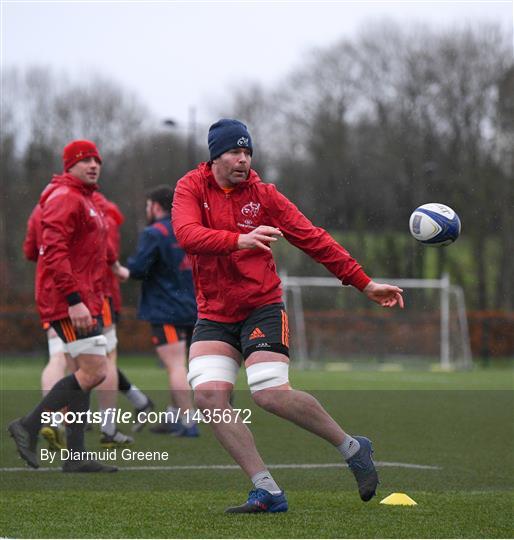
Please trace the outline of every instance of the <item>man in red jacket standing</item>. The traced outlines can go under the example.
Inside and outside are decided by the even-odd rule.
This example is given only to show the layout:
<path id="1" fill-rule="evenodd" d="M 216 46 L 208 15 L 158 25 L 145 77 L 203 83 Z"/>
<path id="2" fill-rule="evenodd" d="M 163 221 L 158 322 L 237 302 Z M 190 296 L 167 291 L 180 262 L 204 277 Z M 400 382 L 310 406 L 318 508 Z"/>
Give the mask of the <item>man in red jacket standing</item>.
<path id="1" fill-rule="evenodd" d="M 101 316 L 104 286 L 104 271 L 106 264 L 115 264 L 115 255 L 107 247 L 107 226 L 101 210 L 95 203 L 92 196 L 97 187 L 102 161 L 96 145 L 92 141 L 78 140 L 70 143 L 64 148 L 63 157 L 64 172 L 54 177 L 41 196 L 41 244 L 36 273 L 36 301 L 42 322 L 49 323 L 66 345 L 64 350 L 77 362 L 78 370 L 57 382 L 37 406 L 27 415 L 10 423 L 8 429 L 16 444 L 20 456 L 33 468 L 38 468 L 37 439 L 44 412 L 59 411 L 64 408 L 75 417 L 76 421 L 69 424 L 67 438 L 69 457 L 63 465 L 63 472 L 112 472 L 118 469 L 84 458 L 84 424 L 89 406 L 89 392 L 105 378 L 106 364 L 106 339 L 102 334 Z"/>
<path id="2" fill-rule="evenodd" d="M 269 246 L 281 236 L 322 264 L 345 284 L 354 286 L 371 300 L 385 307 L 403 306 L 402 290 L 396 286 L 376 283 L 367 276 L 355 259 L 324 230 L 315 226 L 272 184 L 265 184 L 250 167 L 253 150 L 251 137 L 245 125 L 236 120 L 222 119 L 210 127 L 208 138 L 210 161 L 187 173 L 177 184 L 173 203 L 172 220 L 177 239 L 191 258 L 198 306 L 198 318 L 191 345 L 188 378 L 194 390 L 196 404 L 206 417 L 214 410 L 233 411 L 228 401 L 243 359 L 253 400 L 264 409 L 293 422 L 333 444 L 339 451 L 355 476 L 361 499 L 368 502 L 375 494 L 379 479 L 372 460 L 372 445 L 368 438 L 346 434 L 312 395 L 294 389 L 289 385 L 288 322 L 282 299 L 281 285 Z M 217 438 L 254 484 L 246 503 L 226 510 L 232 513 L 282 512 L 288 509 L 286 497 L 269 472 L 257 450 L 251 432 L 232 411 L 231 422 L 211 423 Z"/>
<path id="3" fill-rule="evenodd" d="M 135 416 L 139 418 L 138 413 L 151 411 L 153 404 L 149 397 L 131 383 L 123 372 L 117 368 L 117 340 L 116 326 L 119 321 L 122 303 L 119 278 L 114 273 L 110 265 L 105 266 L 105 279 L 104 302 L 102 308 L 102 332 L 106 339 L 107 363 L 107 374 L 103 382 L 97 388 L 99 405 L 102 412 L 116 407 L 116 391 L 122 392 L 135 407 Z M 49 323 L 44 323 L 44 328 L 47 334 L 49 354 L 49 358 L 41 376 L 41 386 L 44 396 L 65 374 L 66 368 L 74 372 L 77 368 L 76 363 L 69 358 L 67 363 L 64 343 Z M 102 211 L 107 224 L 109 245 L 118 260 L 120 249 L 120 236 L 119 229 L 125 218 L 117 205 L 108 199 L 98 190 L 93 192 L 93 201 Z M 23 249 L 26 259 L 37 263 L 42 242 L 41 220 L 42 210 L 39 202 L 34 208 L 27 222 L 27 230 L 23 245 Z M 107 413 L 103 415 L 101 444 L 105 447 L 121 446 L 132 443 L 133 439 L 117 430 L 115 422 Z M 44 425 L 39 434 L 48 441 L 50 450 L 59 450 L 66 447 L 61 430 L 55 427 Z M 144 425 L 137 422 L 132 427 L 133 431 L 139 431 Z M 117 272 L 120 265 L 116 262 L 114 267 Z"/>

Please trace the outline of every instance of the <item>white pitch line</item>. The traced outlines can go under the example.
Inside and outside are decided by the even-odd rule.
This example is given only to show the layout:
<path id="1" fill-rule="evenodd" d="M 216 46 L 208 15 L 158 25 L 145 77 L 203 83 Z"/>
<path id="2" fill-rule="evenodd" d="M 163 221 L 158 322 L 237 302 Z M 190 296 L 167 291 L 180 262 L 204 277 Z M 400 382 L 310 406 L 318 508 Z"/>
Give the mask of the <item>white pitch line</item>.
<path id="1" fill-rule="evenodd" d="M 194 470 L 240 470 L 239 465 L 228 464 L 226 465 L 187 465 L 165 466 L 120 466 L 119 469 L 125 471 L 171 471 Z M 297 464 L 282 464 L 268 465 L 268 469 L 314 469 L 337 468 L 345 467 L 343 463 L 340 462 L 336 463 L 319 463 Z M 423 470 L 441 470 L 442 467 L 437 466 L 413 464 L 397 462 L 386 462 L 378 461 L 374 463 L 379 467 L 392 467 Z M 6 468 L 0 468 L 0 472 L 20 472 L 27 471 L 32 472 L 36 471 L 43 472 L 61 471 L 61 467 L 42 467 L 36 470 L 26 467 L 8 467 Z"/>

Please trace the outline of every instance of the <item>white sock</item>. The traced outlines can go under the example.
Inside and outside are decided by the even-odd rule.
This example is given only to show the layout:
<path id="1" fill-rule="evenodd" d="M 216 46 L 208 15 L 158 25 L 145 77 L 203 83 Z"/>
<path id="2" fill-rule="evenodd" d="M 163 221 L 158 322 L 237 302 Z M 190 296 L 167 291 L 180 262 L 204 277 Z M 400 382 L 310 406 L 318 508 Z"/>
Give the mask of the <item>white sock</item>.
<path id="1" fill-rule="evenodd" d="M 108 415 L 105 410 L 101 410 L 102 417 L 101 432 L 109 436 L 113 436 L 116 431 L 116 424 L 112 420 L 111 409 Z"/>
<path id="2" fill-rule="evenodd" d="M 133 404 L 136 409 L 141 409 L 148 405 L 148 397 L 140 390 L 134 385 L 131 385 L 130 389 L 125 394 L 128 400 Z"/>
<path id="3" fill-rule="evenodd" d="M 254 475 L 251 479 L 256 489 L 257 488 L 264 489 L 274 495 L 281 493 L 281 489 L 276 483 L 268 470 L 264 470 Z"/>
<path id="4" fill-rule="evenodd" d="M 170 405 L 166 408 L 166 412 L 169 413 L 166 417 L 166 422 L 169 423 L 176 423 L 180 421 L 179 414 L 179 408 Z"/>
<path id="5" fill-rule="evenodd" d="M 358 452 L 360 448 L 360 443 L 355 439 L 350 436 L 351 435 L 346 434 L 344 439 L 341 445 L 337 446 L 337 448 L 340 452 L 345 460 L 347 460 L 354 456 Z"/>
<path id="6" fill-rule="evenodd" d="M 197 411 L 193 408 L 189 409 L 187 414 L 183 414 L 181 417 L 180 421 L 182 425 L 188 428 L 192 427 L 193 425 L 197 423 L 193 418 Z"/>

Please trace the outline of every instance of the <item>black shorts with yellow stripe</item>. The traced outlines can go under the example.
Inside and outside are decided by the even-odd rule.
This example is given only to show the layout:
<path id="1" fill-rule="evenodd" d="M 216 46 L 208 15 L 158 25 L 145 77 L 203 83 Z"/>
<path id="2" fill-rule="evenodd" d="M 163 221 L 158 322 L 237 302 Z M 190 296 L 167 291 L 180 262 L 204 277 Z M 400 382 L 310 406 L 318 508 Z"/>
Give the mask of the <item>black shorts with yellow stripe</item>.
<path id="1" fill-rule="evenodd" d="M 248 358 L 253 352 L 260 351 L 281 353 L 289 357 L 289 332 L 288 317 L 283 303 L 278 303 L 264 306 L 253 311 L 246 320 L 235 323 L 222 323 L 206 319 L 199 319 L 195 326 L 192 342 L 207 341 L 220 341 L 228 343 L 242 353 L 244 359 Z"/>
<path id="2" fill-rule="evenodd" d="M 92 317 L 95 322 L 95 326 L 86 333 L 79 334 L 74 327 L 69 317 L 64 319 L 50 322 L 51 327 L 55 330 L 58 335 L 65 343 L 68 343 L 82 339 L 102 335 L 103 326 L 102 317 Z"/>
<path id="3" fill-rule="evenodd" d="M 190 348 L 194 325 L 184 326 L 178 326 L 171 324 L 157 324 L 151 323 L 152 335 L 152 343 L 157 346 L 176 343 L 182 341 L 186 341 L 186 347 Z"/>

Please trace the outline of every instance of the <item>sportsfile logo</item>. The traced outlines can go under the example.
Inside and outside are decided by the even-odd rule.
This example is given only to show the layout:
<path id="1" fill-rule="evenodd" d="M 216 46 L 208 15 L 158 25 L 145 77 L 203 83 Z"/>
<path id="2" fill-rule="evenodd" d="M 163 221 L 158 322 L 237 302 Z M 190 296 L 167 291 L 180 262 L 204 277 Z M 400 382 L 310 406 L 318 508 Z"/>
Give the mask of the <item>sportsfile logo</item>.
<path id="1" fill-rule="evenodd" d="M 240 409 L 236 408 L 226 409 L 213 409 L 209 411 L 203 411 L 187 409 L 183 410 L 179 408 L 174 411 L 140 411 L 134 415 L 129 411 L 125 411 L 118 408 L 108 408 L 104 411 L 42 411 L 41 416 L 41 424 L 53 427 L 57 427 L 63 424 L 97 424 L 101 427 L 105 427 L 107 423 L 122 424 L 160 424 L 165 423 L 176 424 L 180 422 L 191 423 L 230 423 L 237 422 L 240 417 L 243 423 L 251 423 L 252 409 Z"/>

